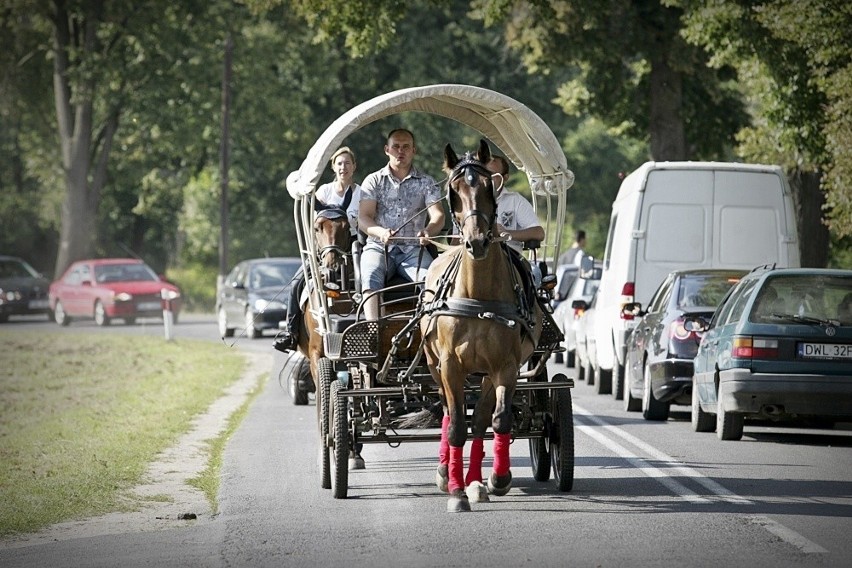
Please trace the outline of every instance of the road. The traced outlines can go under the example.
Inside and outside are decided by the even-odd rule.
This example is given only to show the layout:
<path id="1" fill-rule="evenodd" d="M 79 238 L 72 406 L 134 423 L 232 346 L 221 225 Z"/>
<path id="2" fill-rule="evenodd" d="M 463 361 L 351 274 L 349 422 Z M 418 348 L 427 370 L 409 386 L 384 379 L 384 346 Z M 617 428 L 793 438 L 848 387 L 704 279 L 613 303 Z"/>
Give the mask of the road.
<path id="1" fill-rule="evenodd" d="M 319 486 L 315 406 L 294 406 L 277 381 L 269 381 L 225 450 L 218 515 L 185 527 L 148 532 L 103 535 L 0 550 L 1 566 L 436 566 L 731 566 L 776 567 L 849 566 L 852 559 L 852 429 L 820 430 L 782 428 L 747 423 L 743 440 L 723 443 L 713 435 L 692 432 L 685 406 L 666 423 L 645 422 L 639 413 L 627 413 L 609 396 L 595 395 L 592 388 L 580 382 L 573 391 L 577 458 L 573 491 L 559 494 L 552 483 L 532 480 L 527 445 L 522 439 L 512 445 L 513 488 L 507 496 L 474 506 L 472 514 L 446 514 L 446 498 L 434 485 L 437 444 L 412 442 L 395 448 L 372 444 L 364 449 L 368 469 L 350 473 L 349 500 L 336 500 Z M 176 328 L 177 337 L 217 338 L 212 316 L 187 316 Z M 238 339 L 233 347 L 260 353 L 270 350 L 271 336 L 256 340 Z M 154 324 L 113 328 L 124 333 L 162 333 Z M 65 329 L 106 332 L 81 322 Z M 18 323 L 21 329 L 54 324 Z M 566 369 L 551 363 L 551 373 Z"/>

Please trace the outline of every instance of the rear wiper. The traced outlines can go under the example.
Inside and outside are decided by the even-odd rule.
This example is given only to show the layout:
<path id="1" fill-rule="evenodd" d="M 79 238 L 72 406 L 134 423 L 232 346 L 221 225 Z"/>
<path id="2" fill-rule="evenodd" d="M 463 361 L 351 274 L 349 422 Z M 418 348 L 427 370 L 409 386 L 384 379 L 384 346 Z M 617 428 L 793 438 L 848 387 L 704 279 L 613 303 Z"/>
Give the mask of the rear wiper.
<path id="1" fill-rule="evenodd" d="M 819 325 L 826 325 L 839 326 L 840 322 L 837 320 L 824 319 L 794 314 L 787 314 L 771 313 L 770 316 L 777 319 L 782 319 L 799 323 L 803 323 Z"/>

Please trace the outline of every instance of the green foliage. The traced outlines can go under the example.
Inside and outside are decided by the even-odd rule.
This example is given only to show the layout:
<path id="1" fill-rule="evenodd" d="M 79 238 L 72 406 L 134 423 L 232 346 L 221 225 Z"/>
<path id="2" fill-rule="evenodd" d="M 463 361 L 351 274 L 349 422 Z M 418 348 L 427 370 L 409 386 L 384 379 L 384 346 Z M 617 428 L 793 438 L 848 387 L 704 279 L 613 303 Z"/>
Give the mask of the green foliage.
<path id="1" fill-rule="evenodd" d="M 822 172 L 828 224 L 836 238 L 852 235 L 852 158 L 848 150 L 852 135 L 852 32 L 852 7 L 849 3 L 820 0 L 667 0 L 667 4 L 681 6 L 685 11 L 684 37 L 691 42 L 705 47 L 713 56 L 713 64 L 734 66 L 755 115 L 754 126 L 740 134 L 738 151 L 747 159 L 768 158 L 791 169 Z"/>
<path id="2" fill-rule="evenodd" d="M 212 313 L 215 309 L 218 268 L 216 264 L 195 262 L 183 264 L 179 267 L 169 269 L 166 277 L 180 287 L 184 304 L 184 311 L 200 313 Z"/>

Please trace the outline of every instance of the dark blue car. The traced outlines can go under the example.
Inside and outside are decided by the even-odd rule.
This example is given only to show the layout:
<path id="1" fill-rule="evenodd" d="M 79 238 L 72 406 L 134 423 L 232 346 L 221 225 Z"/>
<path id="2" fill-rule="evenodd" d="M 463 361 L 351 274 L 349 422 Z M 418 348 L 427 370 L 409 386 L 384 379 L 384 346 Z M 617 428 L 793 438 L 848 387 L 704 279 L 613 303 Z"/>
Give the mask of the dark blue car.
<path id="1" fill-rule="evenodd" d="M 692 397 L 692 424 L 695 431 L 711 431 L 715 428 L 721 440 L 739 440 L 743 434 L 744 418 L 756 418 L 776 420 L 805 419 L 830 427 L 834 422 L 852 420 L 852 270 L 802 268 L 794 269 L 777 269 L 764 267 L 751 272 L 732 290 L 722 303 L 708 326 L 696 321 L 687 322 L 687 328 L 706 330 L 695 358 Z"/>

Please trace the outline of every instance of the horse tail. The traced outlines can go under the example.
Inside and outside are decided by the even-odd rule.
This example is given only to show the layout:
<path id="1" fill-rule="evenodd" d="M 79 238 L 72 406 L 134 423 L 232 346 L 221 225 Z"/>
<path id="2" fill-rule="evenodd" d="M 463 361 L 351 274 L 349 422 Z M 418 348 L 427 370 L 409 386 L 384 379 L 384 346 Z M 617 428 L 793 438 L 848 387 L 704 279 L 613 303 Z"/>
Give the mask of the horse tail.
<path id="1" fill-rule="evenodd" d="M 404 417 L 400 420 L 397 427 L 403 429 L 415 429 L 436 428 L 441 427 L 442 420 L 444 414 L 442 402 L 435 402 L 418 412 Z"/>

